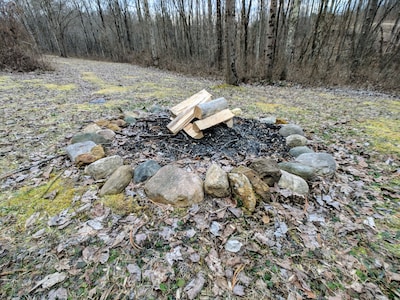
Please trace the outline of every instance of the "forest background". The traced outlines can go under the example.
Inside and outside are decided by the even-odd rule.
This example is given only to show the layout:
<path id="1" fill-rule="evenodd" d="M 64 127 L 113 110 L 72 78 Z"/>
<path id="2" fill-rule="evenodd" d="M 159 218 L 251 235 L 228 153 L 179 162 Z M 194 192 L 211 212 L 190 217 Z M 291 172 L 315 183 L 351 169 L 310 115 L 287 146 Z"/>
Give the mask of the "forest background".
<path id="1" fill-rule="evenodd" d="M 316 85 L 342 85 L 395 92 L 399 90 L 400 45 L 400 1 L 394 0 L 206 0 L 80 0 L 63 1 L 43 0 L 20 0 L 12 1 L 0 0 L 0 35 L 2 42 L 0 48 L 0 68 L 33 69 L 38 65 L 32 61 L 35 53 L 55 54 L 64 57 L 70 56 L 139 64 L 192 74 L 223 77 L 228 84 L 236 85 L 242 82 L 279 83 L 288 82 Z"/>

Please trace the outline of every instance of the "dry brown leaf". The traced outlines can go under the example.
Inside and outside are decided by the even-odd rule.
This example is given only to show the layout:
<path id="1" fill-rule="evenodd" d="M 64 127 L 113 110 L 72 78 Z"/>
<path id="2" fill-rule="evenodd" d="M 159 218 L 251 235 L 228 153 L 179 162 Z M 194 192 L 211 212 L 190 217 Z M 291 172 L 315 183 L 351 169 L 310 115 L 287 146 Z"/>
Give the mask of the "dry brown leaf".
<path id="1" fill-rule="evenodd" d="M 184 289 L 184 293 L 185 291 L 189 300 L 190 299 L 191 300 L 196 298 L 196 297 L 201 291 L 202 290 L 205 283 L 205 280 L 203 275 L 200 271 L 196 276 L 196 278 L 190 281 L 189 284 L 186 285 Z"/>

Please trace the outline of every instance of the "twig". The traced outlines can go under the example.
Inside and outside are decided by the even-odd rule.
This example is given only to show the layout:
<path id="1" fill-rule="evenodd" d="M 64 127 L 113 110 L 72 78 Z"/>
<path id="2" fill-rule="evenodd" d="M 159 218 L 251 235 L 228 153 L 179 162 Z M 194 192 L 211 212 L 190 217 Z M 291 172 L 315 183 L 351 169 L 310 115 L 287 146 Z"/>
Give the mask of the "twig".
<path id="1" fill-rule="evenodd" d="M 50 189 L 59 178 L 63 173 L 63 171 L 61 171 L 54 179 L 44 192 L 41 196 L 40 198 L 42 198 L 47 194 Z"/>
<path id="2" fill-rule="evenodd" d="M 18 169 L 12 171 L 8 173 L 4 174 L 0 176 L 0 180 L 2 180 L 11 176 L 17 173 L 19 173 L 28 170 L 33 167 L 42 165 L 43 164 L 49 161 L 66 155 L 67 154 L 58 154 L 60 155 L 53 156 L 51 157 L 35 163 L 31 165 L 26 167 L 22 167 Z"/>
<path id="3" fill-rule="evenodd" d="M 134 248 L 141 250 L 142 248 L 133 241 L 133 228 L 130 232 L 129 238 L 131 246 Z"/>
<path id="4" fill-rule="evenodd" d="M 4 276 L 11 275 L 18 272 L 24 272 L 28 270 L 24 269 L 14 269 L 16 270 L 5 271 L 1 273 L 0 272 L 0 277 Z"/>
<path id="5" fill-rule="evenodd" d="M 231 283 L 232 289 L 233 289 L 236 284 L 238 280 L 237 278 L 240 272 L 244 269 L 245 265 L 246 264 L 243 264 L 239 266 L 235 271 L 233 275 Z"/>

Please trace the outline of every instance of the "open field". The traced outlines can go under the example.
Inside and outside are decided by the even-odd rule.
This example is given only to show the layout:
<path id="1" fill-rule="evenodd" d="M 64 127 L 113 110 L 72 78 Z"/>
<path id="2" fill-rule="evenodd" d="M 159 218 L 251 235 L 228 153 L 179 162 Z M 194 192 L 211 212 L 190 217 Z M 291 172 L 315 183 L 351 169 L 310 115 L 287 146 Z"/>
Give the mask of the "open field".
<path id="1" fill-rule="evenodd" d="M 400 98 L 368 91 L 320 88 L 316 89 L 295 86 L 229 86 L 216 81 L 123 64 L 74 59 L 51 58 L 56 71 L 40 73 L 0 73 L 0 273 L 0 299 L 148 299 L 188 299 L 190 292 L 189 281 L 202 277 L 205 283 L 197 298 L 202 299 L 400 299 L 400 279 Z M 218 219 L 208 211 L 208 206 L 199 208 L 206 221 L 203 229 L 199 229 L 186 210 L 161 209 L 127 194 L 102 199 L 96 196 L 89 211 L 77 211 L 92 188 L 88 184 L 77 186 L 78 169 L 65 162 L 63 149 L 71 136 L 93 120 L 117 116 L 122 111 L 149 108 L 155 104 L 169 108 L 202 89 L 206 89 L 216 97 L 225 97 L 232 108 L 241 107 L 244 117 L 254 118 L 272 115 L 303 126 L 313 147 L 332 153 L 339 164 L 337 179 L 315 183 L 314 190 L 324 192 L 334 189 L 341 210 L 321 206 L 313 197 L 308 198 L 309 211 L 305 203 L 272 203 L 274 213 L 261 211 L 250 217 L 233 218 L 229 213 Z M 224 253 L 221 239 L 212 237 L 207 229 L 212 220 L 235 225 L 238 234 L 248 246 L 233 258 Z M 255 240 L 254 236 L 274 228 L 278 219 L 287 223 L 289 228 L 287 236 L 270 247 Z M 308 247 L 300 223 L 311 215 L 324 216 L 317 229 L 318 247 Z M 76 242 L 83 230 L 82 223 L 102 215 L 103 236 L 87 234 L 83 242 Z M 48 226 L 48 220 L 63 211 L 70 217 L 70 223 L 67 227 Z M 183 259 L 168 265 L 163 258 L 178 245 L 182 246 Z M 133 248 L 132 230 L 140 230 L 148 237 L 142 247 Z M 91 100 L 102 97 L 107 100 L 105 104 L 89 104 Z M 57 189 L 54 200 L 44 199 L 45 194 Z M 164 237 L 166 229 L 174 231 L 173 240 Z M 189 239 L 183 234 L 193 229 L 198 233 Z M 194 262 L 188 258 L 194 253 L 199 254 L 199 261 Z M 243 290 L 232 289 L 238 281 Z M 222 268 L 223 277 L 213 278 Z M 115 246 L 107 246 L 110 239 L 114 239 Z"/>

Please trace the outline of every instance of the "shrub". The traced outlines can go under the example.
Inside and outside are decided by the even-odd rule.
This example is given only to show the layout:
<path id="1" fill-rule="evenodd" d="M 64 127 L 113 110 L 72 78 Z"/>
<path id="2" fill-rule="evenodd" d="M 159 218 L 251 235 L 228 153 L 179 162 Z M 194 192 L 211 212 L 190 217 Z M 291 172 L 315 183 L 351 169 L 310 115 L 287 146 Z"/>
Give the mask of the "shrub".
<path id="1" fill-rule="evenodd" d="M 39 69 L 44 70 L 49 69 L 49 65 L 45 62 L 37 49 L 35 42 L 21 22 L 18 17 L 18 8 L 15 3 L 7 1 L 0 0 L 0 41 L 2 41 L 0 44 L 0 70 L 6 70 L 26 72 Z"/>

